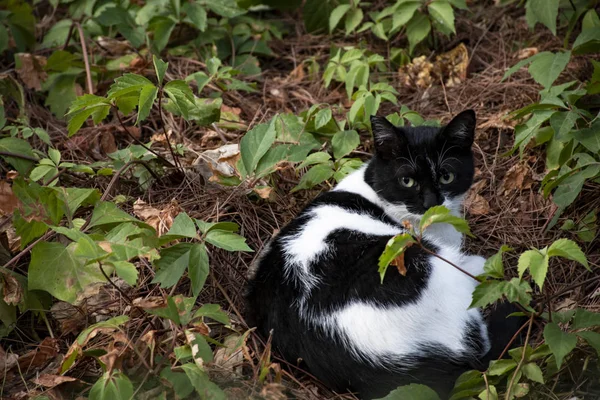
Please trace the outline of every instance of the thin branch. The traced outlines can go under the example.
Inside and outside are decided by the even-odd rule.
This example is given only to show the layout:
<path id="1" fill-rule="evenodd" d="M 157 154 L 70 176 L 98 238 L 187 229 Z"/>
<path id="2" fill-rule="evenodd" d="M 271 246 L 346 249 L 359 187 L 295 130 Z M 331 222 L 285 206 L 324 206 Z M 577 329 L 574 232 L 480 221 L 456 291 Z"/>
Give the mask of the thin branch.
<path id="1" fill-rule="evenodd" d="M 2 156 L 18 158 L 35 162 L 39 161 L 37 158 L 21 154 L 3 151 L 0 151 L 0 156 Z"/>
<path id="2" fill-rule="evenodd" d="M 148 171 L 156 180 L 160 182 L 160 178 L 150 167 L 146 161 L 140 160 L 132 160 L 127 163 L 122 167 L 116 173 L 111 180 L 100 200 L 105 201 L 114 186 L 119 178 L 130 166 L 135 164 L 139 164 L 145 167 Z"/>
<path id="3" fill-rule="evenodd" d="M 510 394 L 516 378 L 517 374 L 521 367 L 524 362 L 526 355 L 526 350 L 529 340 L 531 333 L 533 322 L 534 314 L 532 314 L 529 320 L 528 329 L 525 340 L 523 348 L 524 349 L 522 353 L 521 358 L 513 374 L 510 382 L 507 389 L 505 400 L 509 400 L 511 398 Z"/>
<path id="4" fill-rule="evenodd" d="M 79 35 L 83 55 L 86 74 L 86 79 L 88 92 L 90 95 L 94 93 L 90 67 L 84 33 L 82 28 L 79 22 L 75 22 Z"/>
<path id="5" fill-rule="evenodd" d="M 175 154 L 170 142 L 169 136 L 167 132 L 166 131 L 164 119 L 162 111 L 162 99 L 163 91 L 162 86 L 159 90 L 158 100 L 158 104 L 159 116 L 161 122 L 161 126 L 166 139 L 169 150 L 172 156 L 177 168 L 182 169 L 181 165 L 178 158 Z"/>
<path id="6" fill-rule="evenodd" d="M 24 249 L 16 255 L 4 265 L 4 268 L 8 268 L 10 266 L 14 264 L 21 258 L 25 255 L 30 252 L 33 247 L 38 243 L 44 240 L 48 239 L 55 234 L 55 232 L 50 230 L 49 231 L 29 245 Z"/>
<path id="7" fill-rule="evenodd" d="M 417 242 L 422 249 L 429 254 L 436 257 L 452 266 L 461 272 L 470 277 L 478 282 L 480 282 L 480 280 L 476 277 L 470 273 L 466 271 L 452 262 L 439 255 L 423 246 L 419 239 L 419 241 Z"/>

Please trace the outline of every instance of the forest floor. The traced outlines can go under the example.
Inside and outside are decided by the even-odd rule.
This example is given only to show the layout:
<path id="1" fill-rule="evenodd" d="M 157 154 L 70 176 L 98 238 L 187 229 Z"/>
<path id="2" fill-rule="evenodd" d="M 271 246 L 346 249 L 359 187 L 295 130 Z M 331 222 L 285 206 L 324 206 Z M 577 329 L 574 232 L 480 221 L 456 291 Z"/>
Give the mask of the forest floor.
<path id="1" fill-rule="evenodd" d="M 442 81 L 425 88 L 404 84 L 398 71 L 387 72 L 388 78 L 399 92 L 398 101 L 428 119 L 439 119 L 445 122 L 462 110 L 475 109 L 478 121 L 474 150 L 476 161 L 475 181 L 465 203 L 465 213 L 475 238 L 468 241 L 469 252 L 487 257 L 506 244 L 517 251 L 508 255 L 506 265 L 516 271 L 517 255 L 531 247 L 541 248 L 568 234 L 559 229 L 565 216 L 551 229 L 546 229 L 556 210 L 551 200 L 539 192 L 545 169 L 543 153 L 537 149 L 528 149 L 523 157 L 508 154 L 513 144 L 515 122 L 505 118 L 508 113 L 536 101 L 540 89 L 524 70 L 503 81 L 504 72 L 519 60 L 522 49 L 553 50 L 561 48 L 561 42 L 546 30 L 530 32 L 523 17 L 512 15 L 509 9 L 478 7 L 468 19 L 458 17 L 456 24 L 459 34 L 440 46 L 440 51 L 426 57 L 432 61 L 441 52 L 452 50 L 462 42 L 466 47 L 469 59 L 466 79 L 448 88 Z M 211 252 L 211 273 L 198 302 L 219 303 L 231 316 L 240 332 L 246 331 L 243 296 L 247 271 L 263 245 L 304 206 L 328 186 L 290 193 L 300 178 L 293 165 L 283 165 L 274 176 L 276 190 L 271 201 L 249 197 L 246 187 L 226 187 L 206 182 L 194 168 L 194 163 L 202 152 L 238 142 L 246 130 L 280 112 L 299 113 L 318 103 L 349 105 L 342 85 L 326 88 L 302 67 L 302 61 L 312 57 L 323 66 L 328 61 L 330 45 L 356 45 L 355 39 L 304 34 L 294 15 L 284 17 L 284 23 L 291 27 L 288 37 L 270 42 L 275 55 L 263 62 L 258 93 L 241 95 L 237 92 L 224 92 L 224 106 L 240 118 L 241 130 L 222 132 L 181 123 L 178 119 L 166 118 L 171 139 L 191 149 L 181 159 L 187 176 L 167 175 L 147 190 L 141 190 L 136 180 L 125 177 L 109 185 L 111 177 L 72 181 L 71 186 L 96 187 L 103 193 L 110 190 L 110 198 L 120 195 L 145 202 L 149 215 L 158 210 L 159 218 L 168 219 L 181 209 L 193 217 L 209 221 L 236 221 L 254 254 L 219 251 Z M 271 354 L 272 362 L 281 364 L 263 385 L 257 382 L 261 366 L 268 357 L 262 340 L 252 332 L 248 337 L 243 354 L 215 363 L 213 377 L 217 383 L 236 381 L 227 391 L 230 398 L 246 398 L 252 393 L 271 399 L 293 397 L 303 399 L 352 399 L 352 395 L 331 393 L 307 374 Z M 65 159 L 85 163 L 101 159 L 111 149 L 124 147 L 130 142 L 116 120 L 98 127 L 86 126 L 77 136 L 68 139 L 65 122 L 56 118 L 39 102 L 34 93 L 28 93 L 31 123 L 45 128 Z M 64 354 L 75 334 L 99 315 L 130 315 L 128 337 L 143 341 L 148 329 L 146 320 L 131 308 L 120 292 L 108 285 L 91 295 L 76 314 L 58 318 L 56 310 L 49 314 L 58 352 Z M 546 283 L 554 310 L 584 306 L 593 311 L 600 311 L 600 282 L 585 283 L 590 274 L 563 259 L 561 268 L 551 268 Z M 32 359 L 29 370 L 5 378 L 2 398 L 23 398 L 28 383 L 44 364 Z M 150 283 L 154 273 L 150 266 L 139 263 L 139 285 L 126 291 L 129 298 L 149 301 L 167 292 Z M 22 356 L 35 348 L 47 333 L 43 325 L 33 329 L 38 337 L 19 329 L 6 339 L 17 355 Z M 575 221 L 584 217 L 576 212 L 581 206 L 600 208 L 600 185 L 589 182 L 567 213 Z M 193 59 L 169 56 L 169 79 L 181 79 L 205 65 Z M 590 76 L 591 66 L 588 59 L 580 57 L 571 62 L 560 79 L 566 81 Z M 158 116 L 153 112 L 143 130 L 134 133 L 145 141 L 158 132 Z M 360 148 L 353 154 L 367 161 L 373 148 L 369 132 L 362 132 Z M 80 379 L 99 374 L 97 364 L 81 362 L 72 374 Z M 596 240 L 583 248 L 591 265 L 600 266 L 600 246 Z M 122 208 L 141 217 L 145 212 L 131 202 L 124 202 Z M 153 147 L 166 158 L 170 158 L 163 138 Z M 379 42 L 372 44 L 374 51 L 384 55 L 389 50 Z M 542 332 L 534 327 L 533 343 L 542 341 Z M 52 398 L 69 398 L 55 390 L 45 393 Z M 379 113 L 393 112 L 395 107 L 387 103 Z M 181 284 L 173 293 L 185 293 L 190 289 Z M 137 67 L 138 74 L 153 67 L 148 64 Z M 170 344 L 160 343 L 157 352 Z M 574 363 L 573 375 L 579 374 Z M 41 324 L 32 318 L 30 324 Z"/>

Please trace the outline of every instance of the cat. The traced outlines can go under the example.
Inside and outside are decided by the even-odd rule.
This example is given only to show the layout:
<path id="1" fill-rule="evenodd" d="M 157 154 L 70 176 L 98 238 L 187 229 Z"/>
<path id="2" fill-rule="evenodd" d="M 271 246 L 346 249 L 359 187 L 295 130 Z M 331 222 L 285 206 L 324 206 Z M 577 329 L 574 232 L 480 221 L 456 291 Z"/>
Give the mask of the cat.
<path id="1" fill-rule="evenodd" d="M 249 280 L 246 296 L 249 320 L 265 339 L 272 333 L 272 346 L 291 364 L 301 361 L 311 374 L 334 390 L 356 392 L 363 399 L 383 397 L 396 387 L 411 383 L 427 384 L 442 396 L 447 396 L 460 372 L 483 366 L 485 361 L 501 352 L 508 333 L 500 334 L 497 341 L 480 309 L 469 309 L 476 281 L 440 259 L 428 254 L 417 246 L 409 247 L 405 253 L 406 276 L 402 276 L 395 267 L 388 268 L 382 284 L 378 271 L 378 260 L 390 237 L 406 231 L 402 223 L 407 220 L 415 227 L 426 210 L 437 205 L 443 205 L 460 216 L 463 198 L 473 182 L 474 162 L 471 148 L 474 140 L 476 117 L 471 109 L 457 115 L 444 127 L 396 127 L 383 117 L 371 117 L 375 154 L 363 167 L 347 176 L 331 191 L 320 195 L 266 245 L 258 256 Z M 474 275 L 483 273 L 484 258 L 462 253 L 463 235 L 447 224 L 435 224 L 426 230 L 423 237 L 424 246 Z M 506 312 L 490 324 L 503 330 Z"/>

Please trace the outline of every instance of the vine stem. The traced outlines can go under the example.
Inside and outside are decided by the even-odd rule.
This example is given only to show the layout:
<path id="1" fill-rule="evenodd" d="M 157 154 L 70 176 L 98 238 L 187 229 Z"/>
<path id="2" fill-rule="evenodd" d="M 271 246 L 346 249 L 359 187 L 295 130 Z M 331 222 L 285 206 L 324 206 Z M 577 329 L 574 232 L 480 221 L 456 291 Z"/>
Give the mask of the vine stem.
<path id="1" fill-rule="evenodd" d="M 417 242 L 420 247 L 427 253 L 438 258 L 439 259 L 447 263 L 464 274 L 470 277 L 476 281 L 479 282 L 481 281 L 476 277 L 470 273 L 466 271 L 457 265 L 443 257 L 432 251 L 428 249 L 421 243 L 420 239 L 418 239 Z"/>
<path id="2" fill-rule="evenodd" d="M 84 57 L 84 63 L 86 74 L 86 81 L 89 95 L 94 93 L 90 67 L 84 33 L 80 23 L 75 21 L 75 25 L 78 31 L 79 36 L 82 49 L 83 59 Z"/>
<path id="3" fill-rule="evenodd" d="M 531 333 L 533 322 L 534 314 L 531 314 L 528 325 L 528 329 L 523 347 L 523 351 L 519 362 L 513 374 L 510 382 L 507 389 L 505 400 L 509 400 L 511 391 L 515 381 L 517 374 L 521 368 L 524 362 L 526 354 L 526 350 L 529 340 Z"/>
<path id="4" fill-rule="evenodd" d="M 161 126 L 170 152 L 176 167 L 182 171 L 182 167 L 177 156 L 175 154 L 170 141 L 169 136 L 166 131 L 165 124 L 162 111 L 162 105 L 163 89 L 162 86 L 159 90 L 158 99 L 158 103 L 159 117 L 161 122 Z"/>

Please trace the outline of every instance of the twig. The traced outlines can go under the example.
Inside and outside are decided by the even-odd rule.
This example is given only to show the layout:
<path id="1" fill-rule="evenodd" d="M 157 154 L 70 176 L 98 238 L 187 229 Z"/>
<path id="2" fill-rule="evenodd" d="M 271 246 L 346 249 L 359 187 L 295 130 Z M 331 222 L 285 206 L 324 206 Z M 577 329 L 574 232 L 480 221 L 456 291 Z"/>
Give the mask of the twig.
<path id="1" fill-rule="evenodd" d="M 7 268 L 15 263 L 26 254 L 30 252 L 33 247 L 38 243 L 44 240 L 48 239 L 55 234 L 55 232 L 50 230 L 49 231 L 29 245 L 24 249 L 16 255 L 4 265 L 4 268 Z"/>
<path id="2" fill-rule="evenodd" d="M 160 182 L 160 178 L 150 167 L 146 161 L 140 160 L 132 160 L 127 163 L 122 167 L 116 173 L 111 180 L 100 200 L 105 201 L 116 182 L 119 178 L 131 165 L 135 164 L 139 164 L 145 167 L 149 172 L 156 180 Z"/>
<path id="3" fill-rule="evenodd" d="M 29 156 L 16 153 L 8 152 L 4 151 L 0 151 L 0 156 L 13 157 L 31 161 L 35 162 L 39 161 L 37 158 Z"/>
<path id="4" fill-rule="evenodd" d="M 480 280 L 476 277 L 470 273 L 466 271 L 452 262 L 439 255 L 432 251 L 428 249 L 418 240 L 417 242 L 420 247 L 426 252 L 431 255 L 436 257 L 452 266 L 461 272 L 470 277 L 478 282 L 480 282 Z"/>
<path id="5" fill-rule="evenodd" d="M 509 341 L 498 358 L 498 359 L 502 359 L 511 346 L 513 344 L 517 337 L 521 332 L 527 325 L 527 323 L 525 323 L 518 329 Z"/>
<path id="6" fill-rule="evenodd" d="M 522 353 L 521 358 L 513 374 L 510 382 L 507 389 L 505 400 L 509 400 L 511 398 L 510 395 L 516 377 L 525 359 L 526 354 L 526 350 L 531 333 L 533 322 L 534 314 L 531 314 L 529 321 L 528 328 L 523 348 L 524 349 Z"/>
<path id="7" fill-rule="evenodd" d="M 86 74 L 86 82 L 89 95 L 94 93 L 92 80 L 91 75 L 91 71 L 87 51 L 87 47 L 85 42 L 85 38 L 82 27 L 79 22 L 75 22 L 79 34 L 82 51 L 83 56 Z"/>
<path id="8" fill-rule="evenodd" d="M 554 294 L 547 299 L 548 302 L 572 290 L 580 286 L 600 280 L 600 275 L 597 275 L 594 277 L 581 282 L 576 283 L 572 285 L 571 285 L 559 292 Z"/>
<path id="9" fill-rule="evenodd" d="M 70 27 L 64 44 L 63 46 L 63 50 L 66 50 L 70 41 L 72 37 L 73 30 L 75 26 L 75 23 L 72 23 Z"/>
<path id="10" fill-rule="evenodd" d="M 163 91 L 162 86 L 159 90 L 158 100 L 158 104 L 159 116 L 161 122 L 161 126 L 166 139 L 169 150 L 173 158 L 174 163 L 177 168 L 182 169 L 181 165 L 178 158 L 175 154 L 170 142 L 169 136 L 166 131 L 165 124 L 162 111 L 162 97 Z"/>

